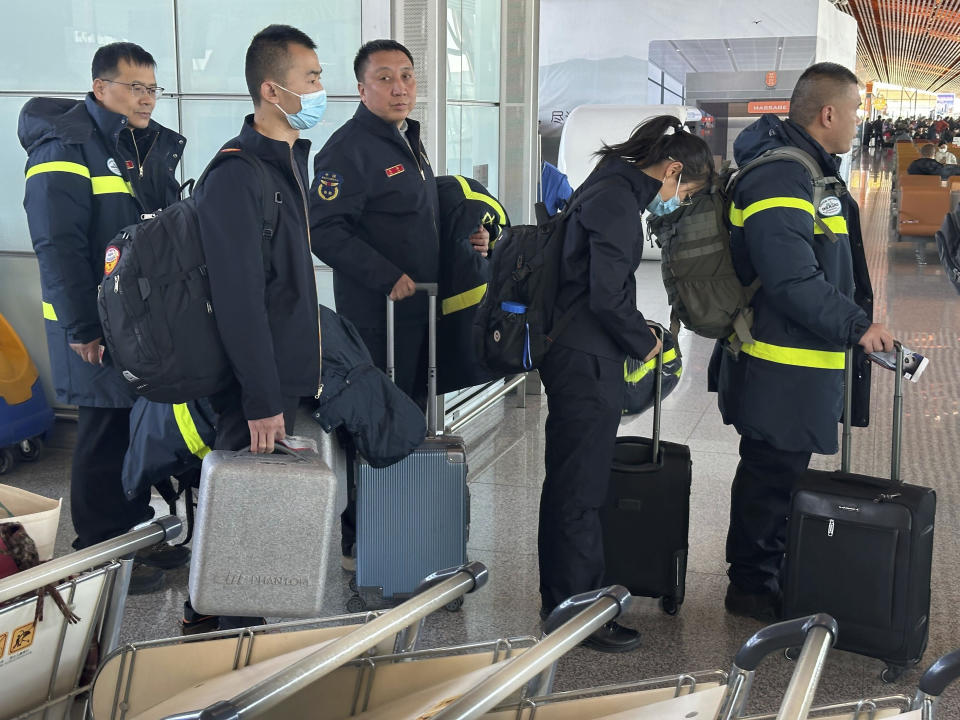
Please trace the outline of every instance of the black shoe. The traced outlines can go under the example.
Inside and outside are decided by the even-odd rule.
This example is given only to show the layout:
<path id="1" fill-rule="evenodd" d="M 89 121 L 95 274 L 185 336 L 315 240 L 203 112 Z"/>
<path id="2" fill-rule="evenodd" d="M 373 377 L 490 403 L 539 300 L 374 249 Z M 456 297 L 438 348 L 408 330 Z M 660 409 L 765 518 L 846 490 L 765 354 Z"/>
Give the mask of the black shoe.
<path id="1" fill-rule="evenodd" d="M 188 601 L 184 601 L 184 605 L 181 634 L 184 635 L 190 635 L 215 631 L 218 629 L 220 617 L 219 615 L 201 615 L 194 610 Z"/>
<path id="2" fill-rule="evenodd" d="M 264 625 L 266 624 L 266 619 L 262 617 L 230 616 L 223 615 L 219 617 L 218 630 L 239 629 Z"/>
<path id="3" fill-rule="evenodd" d="M 160 590 L 163 584 L 163 571 L 146 566 L 138 561 L 134 561 L 128 589 L 128 595 L 139 595 L 152 593 Z"/>
<path id="4" fill-rule="evenodd" d="M 167 543 L 163 543 L 156 546 L 138 551 L 135 556 L 136 560 L 147 566 L 168 570 L 178 568 L 188 564 L 191 556 L 190 550 L 182 546 L 174 546 Z"/>
<path id="5" fill-rule="evenodd" d="M 640 633 L 633 629 L 625 627 L 614 621 L 605 624 L 582 642 L 583 646 L 605 653 L 623 653 L 639 648 L 641 641 Z"/>
<path id="6" fill-rule="evenodd" d="M 751 618 L 765 622 L 777 622 L 780 618 L 780 600 L 778 596 L 772 593 L 747 593 L 731 583 L 728 587 L 724 603 L 728 614 Z"/>

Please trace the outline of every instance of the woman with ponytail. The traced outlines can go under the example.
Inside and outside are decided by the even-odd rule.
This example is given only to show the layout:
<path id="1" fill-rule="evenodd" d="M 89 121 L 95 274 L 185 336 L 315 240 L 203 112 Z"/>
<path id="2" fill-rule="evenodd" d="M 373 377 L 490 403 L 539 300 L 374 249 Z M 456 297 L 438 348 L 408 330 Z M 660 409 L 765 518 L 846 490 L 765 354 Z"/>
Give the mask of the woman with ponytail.
<path id="1" fill-rule="evenodd" d="M 625 357 L 652 359 L 661 349 L 636 304 L 635 272 L 640 262 L 643 238 L 641 218 L 644 209 L 659 215 L 668 214 L 710 181 L 714 172 L 711 152 L 703 140 L 687 132 L 675 116 L 662 115 L 642 122 L 625 142 L 601 147 L 599 164 L 576 192 L 584 198 L 568 221 L 561 262 L 560 286 L 555 313 L 579 308 L 552 345 L 540 368 L 549 407 L 545 430 L 545 478 L 541 497 L 539 535 L 540 586 L 543 616 L 568 597 L 601 587 L 604 579 L 604 552 L 599 510 L 605 500 L 625 389 L 623 371 Z M 639 646 L 639 632 L 611 621 L 583 643 L 603 652 L 625 652 Z M 622 548 L 623 552 L 637 553 L 637 562 L 643 562 L 643 548 Z"/>

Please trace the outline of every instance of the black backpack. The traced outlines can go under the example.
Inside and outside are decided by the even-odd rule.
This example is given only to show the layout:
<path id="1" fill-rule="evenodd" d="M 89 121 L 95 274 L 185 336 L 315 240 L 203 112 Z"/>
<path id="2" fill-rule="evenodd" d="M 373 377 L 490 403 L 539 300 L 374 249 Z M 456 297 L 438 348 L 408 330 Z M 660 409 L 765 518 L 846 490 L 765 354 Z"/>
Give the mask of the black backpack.
<path id="1" fill-rule="evenodd" d="M 583 192 L 576 191 L 563 211 L 549 218 L 543 207 L 538 207 L 538 224 L 505 227 L 493 250 L 490 277 L 484 297 L 476 312 L 473 329 L 476 354 L 490 370 L 506 374 L 526 372 L 539 366 L 551 345 L 586 302 L 586 294 L 577 298 L 565 312 L 554 318 L 554 308 L 559 289 L 561 257 L 568 219 L 585 199 L 598 194 L 615 179 L 610 178 L 599 181 Z"/>
<path id="2" fill-rule="evenodd" d="M 956 290 L 960 294 L 960 210 L 956 210 L 946 215 L 939 231 L 935 235 L 940 260 L 946 275 Z"/>
<path id="3" fill-rule="evenodd" d="M 189 197 L 170 206 L 151 219 L 122 229 L 106 249 L 103 281 L 98 290 L 98 308 L 109 359 L 139 395 L 156 402 L 179 403 L 211 395 L 226 388 L 233 380 L 233 373 L 217 329 L 201 238 L 195 197 Z M 198 188 L 213 168 L 230 158 L 238 158 L 256 169 L 262 182 L 262 239 L 265 268 L 269 269 L 270 243 L 276 226 L 281 195 L 275 191 L 266 168 L 259 159 L 241 150 L 223 149 L 212 159 L 197 183 Z"/>

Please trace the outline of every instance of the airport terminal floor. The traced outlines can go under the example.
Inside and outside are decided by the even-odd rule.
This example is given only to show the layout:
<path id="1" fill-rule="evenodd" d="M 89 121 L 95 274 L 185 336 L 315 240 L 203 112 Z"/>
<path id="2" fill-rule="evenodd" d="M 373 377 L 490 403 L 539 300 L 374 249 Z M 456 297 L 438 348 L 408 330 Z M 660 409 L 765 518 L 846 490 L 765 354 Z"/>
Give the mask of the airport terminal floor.
<path id="1" fill-rule="evenodd" d="M 918 384 L 905 383 L 902 476 L 906 481 L 935 487 L 938 497 L 929 646 L 921 667 L 960 645 L 960 474 L 960 379 L 960 299 L 942 273 L 933 239 L 890 242 L 891 159 L 885 150 L 867 150 L 855 158 L 849 188 L 861 205 L 867 254 L 875 291 L 875 320 L 886 324 L 902 342 L 930 358 L 930 365 Z M 736 431 L 722 424 L 713 395 L 706 392 L 706 368 L 712 343 L 685 332 L 681 337 L 685 368 L 681 384 L 664 404 L 663 438 L 691 446 L 693 473 L 686 600 L 676 617 L 663 614 L 654 599 L 636 598 L 624 622 L 640 629 L 644 642 L 637 652 L 612 656 L 585 649 L 572 650 L 560 663 L 555 689 L 562 690 L 695 670 L 728 669 L 736 650 L 762 624 L 726 614 L 722 603 L 727 584 L 724 552 L 730 485 L 738 460 Z M 537 513 L 543 473 L 543 431 L 546 407 L 544 396 L 529 396 L 523 409 L 510 396 L 466 429 L 472 510 L 469 556 L 489 566 L 490 583 L 467 599 L 460 613 L 439 612 L 428 618 L 420 645 L 430 647 L 538 633 Z M 880 682 L 881 662 L 841 652 L 830 653 L 817 697 L 818 703 L 914 692 L 921 670 L 912 669 L 893 685 Z M 168 571 L 162 592 L 129 598 L 122 635 L 124 643 L 178 635 L 188 570 Z M 872 426 L 854 431 L 853 470 L 880 475 L 889 472 L 892 392 L 892 374 L 879 369 L 873 372 Z M 52 497 L 69 497 L 70 426 L 60 427 L 55 444 L 40 463 L 22 465 L 3 481 Z M 776 710 L 793 665 L 780 654 L 765 661 L 758 672 L 750 709 L 755 712 Z M 638 272 L 638 305 L 650 319 L 669 319 L 658 262 L 643 262 Z M 324 614 L 342 614 L 349 595 L 347 573 L 339 568 L 339 546 L 333 542 Z M 939 717 L 960 718 L 960 686 L 954 685 L 942 698 Z M 650 433 L 650 413 L 621 423 L 621 435 Z M 58 554 L 68 552 L 72 534 L 65 505 L 57 546 Z M 249 517 L 250 543 L 271 530 L 269 518 Z M 319 428 L 301 408 L 297 433 L 319 436 Z M 839 456 L 814 458 L 814 467 L 833 468 L 839 464 Z M 644 547 L 621 548 L 643 561 Z M 155 506 L 161 514 L 167 507 L 157 496 Z"/>

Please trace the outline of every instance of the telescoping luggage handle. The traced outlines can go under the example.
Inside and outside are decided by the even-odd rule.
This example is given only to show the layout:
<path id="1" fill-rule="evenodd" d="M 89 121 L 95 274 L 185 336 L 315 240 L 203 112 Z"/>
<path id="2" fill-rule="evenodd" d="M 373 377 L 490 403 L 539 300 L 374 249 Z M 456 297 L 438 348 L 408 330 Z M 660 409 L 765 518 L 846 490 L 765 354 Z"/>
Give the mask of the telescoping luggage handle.
<path id="1" fill-rule="evenodd" d="M 652 443 L 652 463 L 657 464 L 659 460 L 661 417 L 664 347 L 664 328 L 655 324 L 652 328 L 655 336 L 661 343 L 661 348 L 656 358 L 654 385 L 654 393 Z M 678 338 L 674 336 L 674 343 L 678 343 Z"/>
<path id="2" fill-rule="evenodd" d="M 426 414 L 428 434 L 435 437 L 438 433 L 437 402 L 437 367 L 436 354 L 437 350 L 436 327 L 437 323 L 436 302 L 438 291 L 438 283 L 416 283 L 415 288 L 416 292 L 426 292 L 428 296 L 428 368 L 427 379 L 428 385 L 427 408 Z M 388 295 L 387 300 L 387 360 L 386 364 L 387 374 L 391 381 L 395 383 L 395 333 L 394 302 Z"/>
<path id="3" fill-rule="evenodd" d="M 900 341 L 895 341 L 896 359 L 896 366 L 894 370 L 894 388 L 890 478 L 893 485 L 901 482 L 900 473 L 902 438 L 903 371 L 905 358 L 905 352 Z M 853 348 L 848 348 L 845 355 L 843 424 L 841 454 L 841 472 L 848 474 L 851 470 L 851 451 L 852 429 L 851 425 L 853 369 Z"/>

